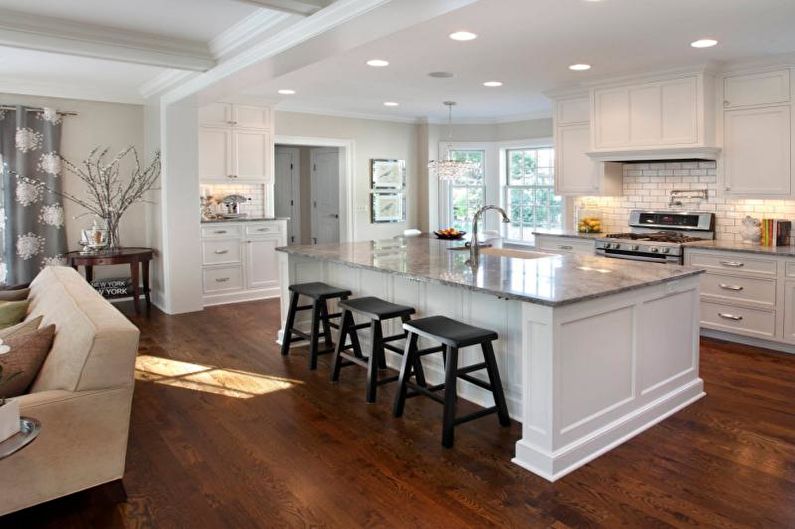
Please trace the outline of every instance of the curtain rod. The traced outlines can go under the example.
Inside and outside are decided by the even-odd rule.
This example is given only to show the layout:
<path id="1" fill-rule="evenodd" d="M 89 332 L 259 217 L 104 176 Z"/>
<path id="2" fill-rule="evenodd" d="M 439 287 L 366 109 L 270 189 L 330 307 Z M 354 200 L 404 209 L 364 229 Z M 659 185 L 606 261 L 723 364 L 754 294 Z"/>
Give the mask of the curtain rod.
<path id="1" fill-rule="evenodd" d="M 65 111 L 58 111 L 57 114 L 64 116 L 76 116 L 79 114 L 75 112 Z M 45 110 L 42 108 L 24 107 L 27 111 L 32 112 L 41 112 Z M 17 110 L 15 106 L 4 105 L 0 106 L 0 110 Z"/>

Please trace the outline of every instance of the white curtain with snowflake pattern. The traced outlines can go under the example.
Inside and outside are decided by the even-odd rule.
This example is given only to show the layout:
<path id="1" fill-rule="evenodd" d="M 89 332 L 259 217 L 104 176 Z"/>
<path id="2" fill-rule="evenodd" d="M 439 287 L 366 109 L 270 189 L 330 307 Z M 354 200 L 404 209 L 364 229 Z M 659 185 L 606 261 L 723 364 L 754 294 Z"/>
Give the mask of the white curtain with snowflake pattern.
<path id="1" fill-rule="evenodd" d="M 2 233 L 3 253 L 0 262 L 0 283 L 11 284 L 30 282 L 45 265 L 65 265 L 63 255 L 66 250 L 66 238 L 64 224 L 64 211 L 61 198 L 51 190 L 61 191 L 61 159 L 59 154 L 62 128 L 61 116 L 52 109 L 34 110 L 18 105 L 15 110 L 0 110 L 0 154 L 3 163 L 2 188 L 0 195 L 0 211 L 2 215 Z M 19 180 L 16 175 L 43 182 L 47 189 Z"/>

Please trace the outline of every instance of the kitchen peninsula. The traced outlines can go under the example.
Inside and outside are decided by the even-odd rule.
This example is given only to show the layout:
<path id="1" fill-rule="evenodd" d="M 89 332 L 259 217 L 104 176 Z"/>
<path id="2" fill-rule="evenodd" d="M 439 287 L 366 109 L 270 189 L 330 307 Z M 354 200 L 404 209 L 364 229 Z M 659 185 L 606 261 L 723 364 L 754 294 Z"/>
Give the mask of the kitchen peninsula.
<path id="1" fill-rule="evenodd" d="M 511 249 L 483 248 L 476 270 L 466 264 L 470 252 L 456 250 L 463 244 L 420 237 L 393 240 L 279 248 L 282 329 L 286 318 L 289 283 L 320 281 L 352 290 L 354 297 L 369 295 L 417 308 L 417 316 L 444 315 L 500 333 L 495 348 L 511 417 L 522 423 L 522 438 L 517 442 L 514 462 L 552 482 L 704 396 L 703 383 L 698 374 L 699 306 L 699 269 L 571 254 L 563 255 Z M 489 392 L 461 382 L 459 396 L 482 405 L 491 405 Z M 441 382 L 441 365 L 427 358 L 426 371 L 431 383 Z M 462 351 L 463 365 L 475 362 L 476 352 Z M 387 362 L 397 368 L 399 358 L 393 354 Z"/>

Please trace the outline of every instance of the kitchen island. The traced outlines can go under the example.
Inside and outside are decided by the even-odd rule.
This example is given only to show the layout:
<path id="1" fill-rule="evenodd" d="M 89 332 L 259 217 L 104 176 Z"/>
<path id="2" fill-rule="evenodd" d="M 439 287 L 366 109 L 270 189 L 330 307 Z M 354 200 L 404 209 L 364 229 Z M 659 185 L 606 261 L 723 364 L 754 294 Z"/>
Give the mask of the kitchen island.
<path id="1" fill-rule="evenodd" d="M 282 301 L 282 335 L 287 309 L 289 284 L 318 280 L 352 290 L 354 297 L 368 295 L 415 307 L 418 317 L 440 314 L 500 333 L 495 349 L 511 416 L 522 423 L 522 437 L 517 443 L 513 462 L 553 482 L 705 395 L 699 373 L 699 268 L 567 254 L 561 255 L 511 249 L 483 248 L 477 269 L 466 264 L 470 252 L 460 250 L 461 244 L 420 237 L 380 241 L 279 248 Z M 482 405 L 491 405 L 489 392 L 459 381 L 459 396 Z M 441 360 L 428 357 L 424 362 L 430 383 L 442 382 Z M 479 350 L 461 350 L 462 365 L 479 362 Z M 388 364 L 399 367 L 399 356 L 389 355 Z M 400 331 L 396 325 L 384 329 L 390 334 Z"/>

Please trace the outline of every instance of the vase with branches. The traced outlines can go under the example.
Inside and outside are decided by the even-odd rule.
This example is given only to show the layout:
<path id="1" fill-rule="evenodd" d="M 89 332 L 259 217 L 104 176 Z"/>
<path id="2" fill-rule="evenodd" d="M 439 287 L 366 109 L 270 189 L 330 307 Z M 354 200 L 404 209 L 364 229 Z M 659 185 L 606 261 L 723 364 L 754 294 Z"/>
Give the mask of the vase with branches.
<path id="1" fill-rule="evenodd" d="M 108 249 L 119 248 L 119 226 L 122 217 L 131 206 L 138 202 L 146 202 L 144 195 L 153 188 L 161 174 L 161 156 L 158 150 L 150 163 L 142 165 L 137 151 L 133 145 L 120 152 L 111 160 L 107 162 L 108 148 L 95 147 L 81 164 L 75 164 L 59 155 L 66 171 L 76 176 L 86 185 L 82 196 L 65 191 L 49 188 L 45 183 L 17 174 L 18 179 L 62 197 L 83 207 L 88 213 L 96 215 L 105 222 L 108 233 Z M 132 167 L 128 178 L 123 177 L 122 172 L 123 161 L 132 156 Z"/>

